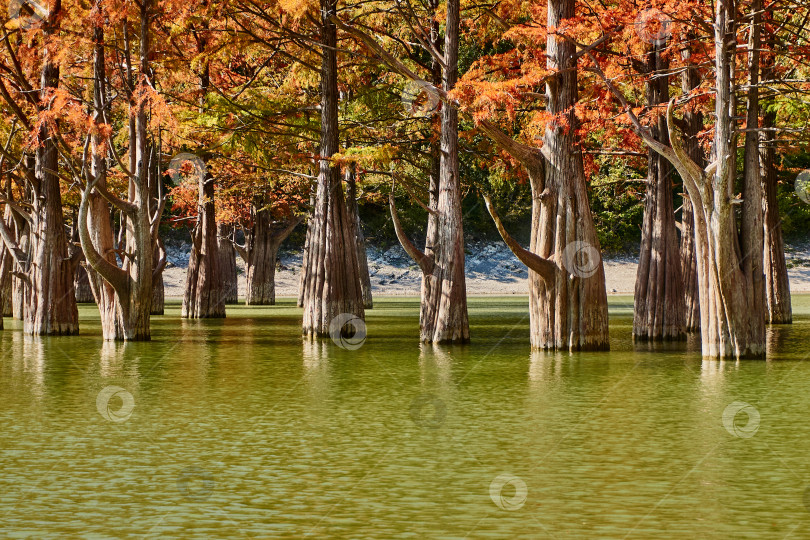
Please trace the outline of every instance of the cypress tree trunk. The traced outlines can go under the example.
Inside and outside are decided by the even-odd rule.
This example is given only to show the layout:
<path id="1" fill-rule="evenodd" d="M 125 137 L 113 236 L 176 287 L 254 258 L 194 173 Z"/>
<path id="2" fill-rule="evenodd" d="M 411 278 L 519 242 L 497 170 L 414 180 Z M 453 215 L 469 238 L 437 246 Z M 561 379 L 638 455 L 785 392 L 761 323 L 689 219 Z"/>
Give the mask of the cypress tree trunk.
<path id="1" fill-rule="evenodd" d="M 8 316 L 6 312 L 6 306 L 10 311 L 11 305 L 11 274 L 14 262 L 10 251 L 5 248 L 4 243 L 0 251 L 0 305 L 2 305 L 4 311 L 0 315 L 0 329 L 3 329 L 3 323 L 2 318 Z"/>
<path id="2" fill-rule="evenodd" d="M 253 225 L 246 238 L 246 246 L 242 248 L 237 247 L 246 265 L 247 284 L 246 295 L 246 305 L 275 305 L 275 274 L 278 250 L 285 239 L 291 234 L 295 227 L 303 221 L 303 217 L 291 217 L 289 222 L 275 227 L 266 201 L 262 198 L 255 198 L 251 207 Z"/>
<path id="3" fill-rule="evenodd" d="M 218 224 L 217 235 L 218 246 L 217 249 L 220 259 L 220 267 L 223 283 L 223 293 L 225 297 L 225 304 L 238 304 L 238 276 L 236 260 L 236 251 L 230 239 L 232 232 L 232 227 L 225 224 Z"/>
<path id="4" fill-rule="evenodd" d="M 111 207 L 97 191 L 89 195 L 87 222 L 90 242 L 94 248 L 110 265 L 117 266 L 115 250 L 115 237 L 111 221 Z M 120 319 L 118 301 L 114 288 L 88 263 L 85 274 L 93 297 L 98 305 L 103 335 L 105 340 L 119 340 L 124 338 L 123 323 Z M 104 30 L 101 24 L 94 29 L 94 85 L 93 104 L 96 122 L 106 122 L 108 113 L 104 39 Z M 107 169 L 104 144 L 97 133 L 92 138 L 93 153 L 92 162 L 92 173 L 96 182 L 100 189 L 106 189 L 107 181 Z M 80 235 L 80 222 L 77 217 L 76 235 Z M 99 1 L 96 9 L 101 9 Z"/>
<path id="5" fill-rule="evenodd" d="M 364 305 L 364 309 L 373 309 L 373 302 L 371 284 L 366 251 L 365 240 L 359 215 L 359 210 L 357 200 L 356 171 L 356 165 L 352 163 L 346 167 L 345 176 L 348 191 L 347 196 L 347 210 L 350 222 L 353 223 L 354 229 L 355 246 L 359 265 L 360 279 Z"/>
<path id="6" fill-rule="evenodd" d="M 784 243 L 778 204 L 778 178 L 775 161 L 775 134 L 773 130 L 776 120 L 776 112 L 768 109 L 762 119 L 761 148 L 760 152 L 762 173 L 761 174 L 764 187 L 763 205 L 764 211 L 764 263 L 766 295 L 768 310 L 768 323 L 773 324 L 792 324 L 792 309 L 789 282 L 785 258 Z M 763 79 L 769 80 L 773 78 L 772 59 L 767 59 L 763 67 Z"/>
<path id="7" fill-rule="evenodd" d="M 672 167 L 664 157 L 650 148 L 644 217 L 643 222 L 640 258 L 635 287 L 633 335 L 635 339 L 652 341 L 685 339 L 685 308 L 679 247 L 673 209 L 672 186 Z M 647 102 L 651 110 L 669 101 L 669 78 L 666 74 L 670 63 L 663 59 L 661 45 L 655 44 L 647 55 L 644 71 L 647 75 L 657 74 L 647 82 Z M 664 144 L 668 144 L 665 115 L 661 115 L 652 128 L 652 136 Z"/>
<path id="8" fill-rule="evenodd" d="M 681 228 L 681 265 L 685 304 L 685 324 L 687 332 L 695 332 L 700 330 L 700 311 L 695 240 L 694 209 L 686 187 L 684 187 Z M 683 123 L 684 127 L 683 131 L 684 143 L 687 153 L 694 162 L 701 168 L 706 167 L 706 160 L 698 136 L 703 129 L 703 116 L 696 104 L 691 104 L 684 114 Z M 687 67 L 683 72 L 681 78 L 681 85 L 684 93 L 688 93 L 699 86 L 700 78 L 697 68 L 691 60 L 691 48 L 685 48 L 682 54 Z M 694 35 L 690 35 L 690 39 L 694 39 Z"/>
<path id="9" fill-rule="evenodd" d="M 102 317 L 105 339 L 121 339 L 130 341 L 150 339 L 150 316 L 155 284 L 165 266 L 165 251 L 160 248 L 157 233 L 165 202 L 160 196 L 154 209 L 154 192 L 150 179 L 153 151 L 148 138 L 147 104 L 142 100 L 133 100 L 130 126 L 131 152 L 130 160 L 135 172 L 129 179 L 129 197 L 125 202 L 106 191 L 103 196 L 125 215 L 125 250 L 133 256 L 123 257 L 121 269 L 116 264 L 116 258 L 110 253 L 100 253 L 96 248 L 93 235 L 97 235 L 98 244 L 111 243 L 112 233 L 101 233 L 105 223 L 109 226 L 109 214 L 98 211 L 99 221 L 92 224 L 94 233 L 90 233 L 90 208 L 93 195 L 103 189 L 98 184 L 104 177 L 92 175 L 83 191 L 78 220 L 80 241 L 88 264 L 103 278 L 104 282 L 95 292 L 98 300 L 110 297 L 108 289 L 114 290 L 115 310 L 99 301 Z M 143 0 L 140 5 L 140 21 L 139 84 L 148 84 L 151 79 L 149 22 L 153 0 Z M 158 249 L 162 253 L 156 266 L 154 254 Z M 130 52 L 128 48 L 124 51 L 129 65 Z M 135 89 L 133 81 L 129 80 L 130 88 Z M 113 310 L 117 315 L 117 323 L 112 316 Z"/>
<path id="10" fill-rule="evenodd" d="M 763 236 L 762 192 L 757 134 L 746 140 L 744 186 L 739 230 L 737 225 L 735 191 L 737 143 L 738 135 L 734 118 L 736 109 L 734 76 L 736 60 L 736 23 L 739 19 L 732 0 L 719 0 L 716 5 L 715 22 L 716 115 L 715 136 L 716 162 L 705 172 L 688 155 L 673 116 L 674 102 L 670 102 L 668 116 L 672 149 L 657 146 L 678 168 L 685 182 L 694 206 L 696 250 L 701 314 L 701 332 L 703 356 L 716 358 L 764 357 L 765 353 L 765 312 L 766 308 L 762 252 Z M 747 113 L 749 126 L 757 126 L 759 109 L 757 100 L 759 29 L 759 0 L 754 0 L 751 6 L 753 23 L 749 66 L 750 74 Z M 655 149 L 657 142 L 644 139 Z"/>
<path id="11" fill-rule="evenodd" d="M 2 317 L 9 317 L 13 316 L 12 301 L 12 273 L 15 269 L 14 259 L 10 250 L 5 244 L 5 242 L 0 242 L 0 307 L 2 310 Z M 4 221 L 11 234 L 14 234 L 15 228 L 10 207 L 7 203 L 4 210 Z M 11 193 L 9 189 L 6 193 Z M 10 201 L 11 197 L 7 195 Z"/>
<path id="12" fill-rule="evenodd" d="M 39 130 L 40 144 L 36 151 L 36 184 L 34 190 L 30 243 L 30 257 L 26 263 L 27 286 L 25 291 L 24 310 L 24 332 L 31 335 L 62 335 L 79 333 L 78 315 L 73 284 L 75 262 L 68 255 L 61 199 L 60 180 L 56 172 L 59 168 L 58 146 L 46 124 Z M 48 38 L 58 33 L 58 19 L 61 14 L 61 0 L 56 0 L 43 25 L 44 48 L 40 83 L 41 87 L 40 96 L 43 103 L 47 103 L 53 90 L 59 86 L 59 67 L 54 58 L 53 44 L 48 43 Z"/>
<path id="13" fill-rule="evenodd" d="M 15 257 L 15 263 L 12 267 L 19 273 L 12 276 L 12 313 L 14 318 L 21 321 L 24 317 L 26 288 L 29 286 L 21 276 L 25 270 L 23 266 Z M 15 216 L 13 212 L 10 222 L 13 227 L 9 227 L 11 237 L 16 240 L 17 244 L 25 261 L 29 255 L 30 244 L 29 240 L 30 236 L 30 226 L 28 222 L 20 216 Z"/>
<path id="14" fill-rule="evenodd" d="M 546 66 L 557 74 L 547 81 L 548 112 L 556 119 L 546 127 L 542 151 L 520 144 L 485 122 L 482 127 L 497 143 L 522 162 L 529 174 L 533 199 L 531 250 L 525 250 L 507 233 L 488 198 L 487 205 L 501 235 L 515 254 L 529 269 L 531 343 L 534 349 L 559 350 L 609 350 L 607 298 L 603 263 L 587 196 L 582 155 L 575 138 L 579 124 L 574 108 L 578 98 L 575 45 L 571 41 L 549 34 Z M 575 2 L 571 0 L 551 0 L 548 6 L 548 28 L 558 28 L 575 15 Z"/>
<path id="15" fill-rule="evenodd" d="M 188 269 L 182 311 L 182 318 L 218 318 L 225 317 L 225 306 L 226 290 L 220 266 L 220 257 L 218 251 L 217 226 L 215 219 L 214 194 L 214 180 L 210 173 L 199 180 L 199 215 L 197 224 L 192 234 L 192 247 Z"/>
<path id="16" fill-rule="evenodd" d="M 306 264 L 303 268 L 303 334 L 307 336 L 329 336 L 331 320 L 342 314 L 352 314 L 363 319 L 364 313 L 362 293 L 352 227 L 347 214 L 339 168 L 331 162 L 331 158 L 338 150 L 337 36 L 335 24 L 329 19 L 336 14 L 334 0 L 321 0 L 322 24 L 321 30 L 322 56 L 321 85 L 321 131 L 319 172 L 315 206 L 309 225 L 311 234 L 306 256 Z"/>
<path id="17" fill-rule="evenodd" d="M 434 162 L 430 182 L 429 212 L 424 253 L 419 251 L 402 230 L 397 214 L 392 191 L 390 199 L 391 212 L 398 237 L 405 250 L 419 264 L 423 275 L 421 295 L 420 326 L 421 340 L 426 343 L 464 343 L 470 340 L 467 308 L 465 263 L 458 153 L 458 111 L 453 107 L 444 105 L 441 111 L 441 136 L 438 151 L 433 147 Z M 459 0 L 448 0 L 447 6 L 446 30 L 444 44 L 444 67 L 442 71 L 434 61 L 434 86 L 441 75 L 441 88 L 445 91 L 453 90 L 458 78 L 458 54 L 460 21 Z M 434 47 L 438 50 L 438 28 L 434 21 L 432 32 Z M 439 6 L 433 3 L 434 10 Z"/>

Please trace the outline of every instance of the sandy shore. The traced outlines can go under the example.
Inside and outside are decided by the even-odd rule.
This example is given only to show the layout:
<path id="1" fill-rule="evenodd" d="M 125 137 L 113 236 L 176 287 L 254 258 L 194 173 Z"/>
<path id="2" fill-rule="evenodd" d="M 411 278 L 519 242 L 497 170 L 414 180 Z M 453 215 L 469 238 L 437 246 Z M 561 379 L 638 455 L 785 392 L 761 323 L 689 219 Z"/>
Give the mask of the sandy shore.
<path id="1" fill-rule="evenodd" d="M 528 293 L 527 270 L 501 242 L 468 244 L 466 261 L 467 287 L 469 295 L 522 295 Z M 371 246 L 368 250 L 369 265 L 374 295 L 393 296 L 416 295 L 420 293 L 421 273 L 398 245 L 384 251 Z M 633 294 L 638 262 L 636 258 L 628 256 L 604 259 L 608 294 Z M 188 258 L 189 245 L 176 244 L 168 246 L 170 264 L 164 274 L 167 296 L 175 298 L 182 297 Z M 792 292 L 810 292 L 810 244 L 787 248 L 787 258 Z M 294 296 L 298 295 L 301 252 L 283 251 L 280 255 L 280 266 L 276 274 L 277 296 Z M 239 280 L 240 297 L 244 294 L 245 283 L 243 262 L 237 258 L 240 273 Z"/>

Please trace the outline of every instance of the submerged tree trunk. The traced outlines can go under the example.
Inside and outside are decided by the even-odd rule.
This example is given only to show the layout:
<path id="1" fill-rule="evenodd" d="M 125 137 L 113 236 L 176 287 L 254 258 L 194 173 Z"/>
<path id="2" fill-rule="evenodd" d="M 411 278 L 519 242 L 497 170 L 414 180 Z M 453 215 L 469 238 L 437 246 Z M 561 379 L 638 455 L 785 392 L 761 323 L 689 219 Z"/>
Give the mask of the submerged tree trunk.
<path id="1" fill-rule="evenodd" d="M 430 179 L 430 200 L 425 252 L 419 251 L 402 231 L 394 204 L 393 192 L 390 199 L 391 211 L 398 237 L 405 250 L 419 264 L 423 275 L 421 295 L 420 328 L 422 341 L 426 343 L 464 343 L 470 340 L 467 305 L 464 246 L 458 152 L 458 112 L 455 107 L 445 105 L 441 111 L 441 133 L 437 164 L 434 150 L 434 169 Z M 460 19 L 460 8 L 458 0 L 448 0 L 447 6 L 446 28 L 444 46 L 443 70 L 439 71 L 434 61 L 434 84 L 438 83 L 436 75 L 441 74 L 441 88 L 447 93 L 455 87 L 458 77 L 458 62 Z M 438 49 L 438 28 L 434 22 L 432 33 L 434 48 Z"/>
<path id="2" fill-rule="evenodd" d="M 149 340 L 151 336 L 150 321 L 154 284 L 160 276 L 165 265 L 165 252 L 159 245 L 157 234 L 166 199 L 160 193 L 156 200 L 150 182 L 150 169 L 153 162 L 153 152 L 148 137 L 147 104 L 142 100 L 132 100 L 131 107 L 130 137 L 131 141 L 130 165 L 135 169 L 129 179 L 129 196 L 125 202 L 98 185 L 104 175 L 90 174 L 82 194 L 78 223 L 81 243 L 88 265 L 104 279 L 96 291 L 97 299 L 110 299 L 110 288 L 114 291 L 116 318 L 104 314 L 113 312 L 99 301 L 102 317 L 107 323 L 103 326 L 106 339 Z M 124 221 L 125 244 L 123 248 L 129 255 L 122 258 L 122 267 L 118 268 L 116 258 L 110 253 L 99 252 L 96 243 L 103 250 L 105 245 L 111 245 L 112 233 L 99 232 L 105 225 L 110 226 L 109 214 L 102 211 L 101 206 L 93 212 L 100 217 L 98 223 L 90 220 L 90 206 L 95 194 L 101 195 L 126 217 Z M 139 84 L 149 85 L 151 80 L 149 19 L 152 14 L 152 0 L 143 0 L 140 5 L 140 21 Z M 155 250 L 160 250 L 160 260 L 155 264 Z M 130 53 L 127 40 L 126 58 L 129 65 Z M 135 84 L 131 80 L 127 82 L 134 91 Z"/>
<path id="3" fill-rule="evenodd" d="M 534 349 L 561 350 L 609 350 L 607 299 L 604 270 L 600 247 L 590 210 L 586 189 L 583 160 L 576 138 L 579 122 L 574 111 L 578 99 L 575 45 L 569 40 L 549 34 L 547 52 L 547 67 L 557 74 L 547 81 L 548 112 L 556 118 L 546 128 L 542 151 L 519 144 L 485 123 L 482 128 L 526 167 L 531 181 L 533 204 L 531 248 L 526 251 L 506 232 L 488 198 L 487 205 L 501 235 L 518 258 L 529 267 L 531 343 Z M 548 27 L 558 28 L 575 15 L 575 2 L 571 0 L 551 0 L 548 6 Z"/>
<path id="4" fill-rule="evenodd" d="M 288 222 L 275 226 L 272 221 L 271 213 L 264 199 L 256 198 L 251 207 L 253 225 L 246 237 L 246 246 L 237 248 L 246 265 L 247 284 L 246 295 L 246 305 L 275 305 L 275 272 L 277 264 L 277 255 L 281 244 L 291 234 L 295 227 L 303 221 L 303 217 L 292 216 Z"/>
<path id="5" fill-rule="evenodd" d="M 785 257 L 783 236 L 778 201 L 778 177 L 776 167 L 775 134 L 773 130 L 776 120 L 776 111 L 767 110 L 763 116 L 762 121 L 761 146 L 760 153 L 764 193 L 763 197 L 764 219 L 764 265 L 768 322 L 772 324 L 792 324 L 792 310 L 789 281 Z M 770 80 L 773 74 L 770 59 L 763 71 L 763 79 Z"/>
<path id="6" fill-rule="evenodd" d="M 364 236 L 360 219 L 357 198 L 356 173 L 356 165 L 353 163 L 346 166 L 345 177 L 348 190 L 347 197 L 347 211 L 350 222 L 353 223 L 354 231 L 355 246 L 357 253 L 364 306 L 365 309 L 373 309 L 373 302 L 370 277 Z"/>
<path id="7" fill-rule="evenodd" d="M 635 287 L 633 335 L 635 339 L 652 341 L 685 339 L 685 308 L 679 247 L 673 209 L 672 184 L 671 179 L 673 168 L 663 156 L 650 149 L 640 257 Z M 642 70 L 649 76 L 656 75 L 647 82 L 647 103 L 654 112 L 660 104 L 667 104 L 669 97 L 669 62 L 662 58 L 662 46 L 655 44 L 647 55 L 647 61 Z M 654 138 L 664 144 L 668 144 L 666 117 L 662 114 L 656 120 L 651 131 Z"/>
<path id="8" fill-rule="evenodd" d="M 30 257 L 26 264 L 27 287 L 25 293 L 24 332 L 31 335 L 57 335 L 76 334 L 79 330 L 78 315 L 73 284 L 73 280 L 76 261 L 68 256 L 67 242 L 62 209 L 59 169 L 59 154 L 56 141 L 46 124 L 39 129 L 40 145 L 36 151 L 36 179 L 31 216 Z M 45 42 L 40 83 L 40 98 L 42 103 L 48 103 L 59 84 L 59 67 L 55 60 L 54 44 L 49 42 L 49 38 L 58 32 L 58 19 L 61 15 L 61 1 L 57 0 L 43 27 Z"/>
<path id="9" fill-rule="evenodd" d="M 223 281 L 223 292 L 225 299 L 225 304 L 238 304 L 238 276 L 236 260 L 236 251 L 231 240 L 232 232 L 232 227 L 224 224 L 218 224 L 217 240 L 218 244 L 218 251 L 220 259 L 220 269 Z"/>
<path id="10" fill-rule="evenodd" d="M 309 336 L 329 336 L 330 324 L 340 314 L 350 314 L 363 319 L 364 311 L 357 256 L 351 224 L 347 213 L 339 167 L 332 164 L 331 159 L 338 149 L 337 33 L 335 24 L 330 18 L 336 14 L 334 0 L 321 0 L 322 22 L 321 30 L 322 58 L 321 83 L 321 127 L 320 158 L 317 191 L 315 205 L 309 225 L 311 234 L 306 256 L 306 266 L 302 268 L 303 276 L 303 334 Z"/>
<path id="11" fill-rule="evenodd" d="M 12 287 L 13 276 L 11 272 L 15 271 L 15 263 L 11 252 L 4 242 L 0 242 L 0 309 L 2 309 L 1 317 L 9 317 L 13 316 L 12 302 L 13 298 Z M 4 210 L 4 221 L 13 237 L 15 229 L 10 206 L 7 203 Z M 7 195 L 10 201 L 11 197 Z M 8 193 L 11 192 L 9 187 Z"/>
<path id="12" fill-rule="evenodd" d="M 220 266 L 220 257 L 218 251 L 217 226 L 215 219 L 214 196 L 214 180 L 210 173 L 199 179 L 198 222 L 192 234 L 192 248 L 188 267 L 182 311 L 182 318 L 218 318 L 225 317 L 225 304 L 226 290 Z"/>
<path id="13" fill-rule="evenodd" d="M 684 187 L 681 227 L 681 266 L 685 305 L 685 327 L 688 332 L 700 331 L 700 311 L 695 238 L 694 209 L 686 187 Z M 707 165 L 698 135 L 703 129 L 703 115 L 695 103 L 689 105 L 684 115 L 683 121 L 684 127 L 683 131 L 684 143 L 687 154 L 701 169 Z M 683 92 L 687 94 L 700 85 L 700 79 L 697 68 L 691 60 L 691 49 L 686 48 L 682 54 L 687 67 L 682 74 L 681 83 Z"/>
<path id="14" fill-rule="evenodd" d="M 13 267 L 17 272 L 12 278 L 12 314 L 15 319 L 22 320 L 24 315 L 26 290 L 29 285 L 22 277 L 25 270 L 20 261 L 15 258 L 15 262 Z M 24 260 L 29 256 L 30 242 L 30 223 L 18 215 L 13 212 L 10 221 L 9 233 L 16 241 Z"/>

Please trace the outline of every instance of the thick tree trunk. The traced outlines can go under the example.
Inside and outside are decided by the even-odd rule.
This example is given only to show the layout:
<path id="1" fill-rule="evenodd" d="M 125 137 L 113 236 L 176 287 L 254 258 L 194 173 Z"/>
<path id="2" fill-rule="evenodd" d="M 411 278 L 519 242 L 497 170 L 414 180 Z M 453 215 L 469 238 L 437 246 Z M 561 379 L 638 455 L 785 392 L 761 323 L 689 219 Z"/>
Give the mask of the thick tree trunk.
<path id="1" fill-rule="evenodd" d="M 646 196 L 639 266 L 635 286 L 633 335 L 635 339 L 653 341 L 685 339 L 685 309 L 678 236 L 674 217 L 671 179 L 673 168 L 663 156 L 650 149 Z M 647 83 L 647 103 L 652 110 L 669 101 L 669 78 L 666 74 L 670 64 L 662 58 L 662 47 L 654 44 L 644 67 L 646 75 L 657 75 Z M 662 114 L 652 127 L 652 136 L 664 144 L 668 144 L 666 117 Z"/>
<path id="2" fill-rule="evenodd" d="M 560 119 L 546 127 L 544 148 L 548 150 L 544 176 L 539 168 L 529 169 L 533 195 L 533 209 L 531 251 L 544 259 L 556 256 L 557 264 L 554 273 L 543 277 L 535 271 L 530 273 L 531 342 L 534 349 L 571 350 L 609 350 L 607 297 L 601 250 L 592 218 L 587 196 L 582 155 L 576 139 L 578 120 L 573 109 L 578 99 L 575 45 L 569 41 L 550 35 L 548 39 L 547 66 L 558 74 L 547 82 L 548 112 Z M 558 28 L 575 15 L 575 2 L 571 0 L 551 0 L 548 7 L 548 27 Z"/>
<path id="3" fill-rule="evenodd" d="M 224 224 L 218 224 L 217 240 L 218 242 L 218 251 L 220 259 L 220 269 L 223 281 L 223 293 L 225 296 L 225 304 L 238 304 L 239 300 L 238 295 L 238 276 L 236 260 L 236 251 L 230 239 L 232 232 L 232 227 Z"/>
<path id="4" fill-rule="evenodd" d="M 36 151 L 36 173 L 37 184 L 34 189 L 30 243 L 30 256 L 26 273 L 29 282 L 25 292 L 24 332 L 31 335 L 64 335 L 75 334 L 79 332 L 78 315 L 73 284 L 75 261 L 68 256 L 59 177 L 59 156 L 57 144 L 46 124 L 39 129 L 40 145 Z M 51 100 L 51 93 L 59 86 L 59 66 L 54 60 L 56 52 L 48 39 L 58 32 L 58 19 L 61 13 L 61 2 L 56 0 L 55 6 L 51 11 L 43 27 L 45 42 L 40 83 L 41 87 L 40 96 L 43 104 Z"/>
<path id="5" fill-rule="evenodd" d="M 192 248 L 187 273 L 184 297 L 182 308 L 182 318 L 218 318 L 225 317 L 225 306 L 226 290 L 220 266 L 220 257 L 218 251 L 217 226 L 215 219 L 214 196 L 214 179 L 209 173 L 199 180 L 199 213 L 198 222 L 192 235 Z"/>
<path id="6" fill-rule="evenodd" d="M 339 168 L 331 162 L 331 158 L 338 150 L 337 36 L 335 24 L 329 19 L 335 14 L 334 0 L 321 0 L 322 22 L 321 122 L 320 161 L 315 207 L 309 224 L 311 235 L 304 268 L 303 297 L 303 333 L 308 336 L 329 336 L 330 324 L 339 314 L 351 314 L 363 319 L 364 312 L 357 257 L 352 227 L 347 214 Z"/>
<path id="7" fill-rule="evenodd" d="M 764 263 L 766 295 L 768 310 L 768 323 L 773 324 L 792 324 L 792 310 L 789 281 L 785 257 L 783 236 L 778 201 L 778 177 L 776 168 L 775 135 L 771 130 L 775 127 L 776 113 L 769 110 L 764 115 L 762 119 L 761 147 L 760 152 L 761 157 L 762 179 L 764 186 L 763 206 L 764 210 Z M 772 78 L 771 62 L 769 60 L 768 67 L 763 69 L 763 79 L 768 80 Z"/>
<path id="8" fill-rule="evenodd" d="M 11 252 L 3 245 L 0 249 L 0 304 L 3 308 L 3 313 L 0 313 L 0 329 L 3 329 L 3 323 L 2 318 L 8 316 L 6 312 L 6 305 L 10 311 L 11 305 L 11 273 L 13 269 L 14 261 Z"/>
<path id="9" fill-rule="evenodd" d="M 345 177 L 348 191 L 347 194 L 347 210 L 349 219 L 354 228 L 355 248 L 356 248 L 360 275 L 360 280 L 364 305 L 364 309 L 373 309 L 373 304 L 372 291 L 366 249 L 365 240 L 359 215 L 359 210 L 357 200 L 356 171 L 356 165 L 353 163 L 346 166 Z"/>
<path id="10" fill-rule="evenodd" d="M 165 315 L 165 285 L 162 273 L 156 277 L 152 291 L 152 299 L 150 303 L 150 315 Z M 157 265 L 161 255 L 159 249 L 155 248 L 154 255 L 153 266 Z"/>
<path id="11" fill-rule="evenodd" d="M 300 278 L 298 302 L 297 303 L 298 307 L 303 308 L 304 304 L 305 284 L 308 277 L 307 273 L 305 270 L 309 265 L 308 260 L 313 230 L 314 229 L 308 225 L 306 232 L 304 248 L 302 256 L 302 264 Z M 309 208 L 314 210 L 316 202 L 317 182 L 312 188 L 310 194 L 310 201 Z"/>

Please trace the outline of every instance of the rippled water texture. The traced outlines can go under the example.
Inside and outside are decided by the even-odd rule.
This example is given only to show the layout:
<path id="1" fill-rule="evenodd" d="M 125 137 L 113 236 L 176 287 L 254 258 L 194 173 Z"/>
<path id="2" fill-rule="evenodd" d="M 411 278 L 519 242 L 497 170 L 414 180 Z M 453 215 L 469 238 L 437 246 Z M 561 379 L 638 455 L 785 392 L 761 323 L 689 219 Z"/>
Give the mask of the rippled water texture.
<path id="1" fill-rule="evenodd" d="M 796 297 L 797 324 L 769 330 L 770 361 L 702 362 L 697 343 L 654 347 L 632 345 L 629 298 L 611 299 L 612 352 L 595 354 L 542 354 L 529 351 L 526 298 L 471 300 L 472 346 L 433 348 L 418 344 L 418 301 L 385 299 L 368 316 L 368 341 L 357 351 L 342 350 L 331 343 L 304 343 L 299 334 L 300 313 L 290 300 L 271 308 L 233 308 L 225 321 L 182 321 L 176 305 L 154 321 L 154 341 L 146 344 L 103 345 L 94 307 L 82 308 L 82 337 L 28 340 L 12 320 L 0 335 L 0 537 L 184 537 L 503 538 L 763 538 L 810 538 L 810 425 L 810 297 Z"/>

